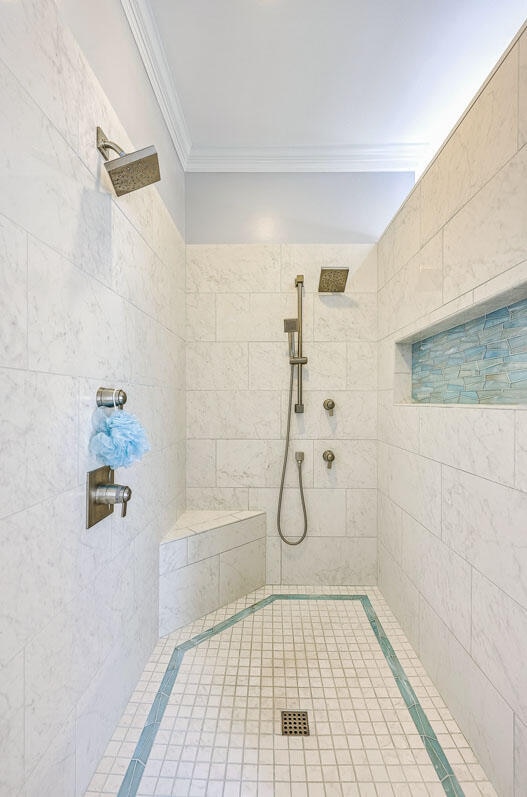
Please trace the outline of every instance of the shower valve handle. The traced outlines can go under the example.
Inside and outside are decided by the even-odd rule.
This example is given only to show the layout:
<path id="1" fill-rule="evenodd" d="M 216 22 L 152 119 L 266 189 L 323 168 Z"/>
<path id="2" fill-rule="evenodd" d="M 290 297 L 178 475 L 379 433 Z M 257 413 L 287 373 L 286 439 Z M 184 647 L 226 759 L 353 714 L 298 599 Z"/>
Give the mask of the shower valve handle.
<path id="1" fill-rule="evenodd" d="M 324 408 L 328 411 L 330 416 L 333 416 L 334 412 L 333 411 L 335 407 L 335 402 L 333 399 L 327 398 L 329 399 L 324 400 L 323 405 Z"/>
<path id="2" fill-rule="evenodd" d="M 120 503 L 122 504 L 121 517 L 126 517 L 127 503 L 131 499 L 132 493 L 130 487 L 122 485 L 110 484 L 99 484 L 95 491 L 94 502 L 97 504 L 103 504 L 114 505 Z"/>
<path id="3" fill-rule="evenodd" d="M 335 455 L 333 451 L 331 450 L 325 450 L 322 456 L 324 460 L 327 464 L 327 468 L 330 469 L 332 468 L 332 464 L 335 459 Z"/>

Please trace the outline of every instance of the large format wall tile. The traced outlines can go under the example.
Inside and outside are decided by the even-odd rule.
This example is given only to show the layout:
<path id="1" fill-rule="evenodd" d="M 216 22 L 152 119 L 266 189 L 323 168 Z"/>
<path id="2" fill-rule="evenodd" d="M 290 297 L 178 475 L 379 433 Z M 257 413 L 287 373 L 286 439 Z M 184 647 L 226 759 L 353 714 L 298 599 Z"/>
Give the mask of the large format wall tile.
<path id="1" fill-rule="evenodd" d="M 239 391 L 203 391 L 187 391 L 187 412 L 188 434 L 190 438 L 233 439 L 276 438 L 280 436 L 281 416 L 280 394 L 276 391 Z"/>
<path id="2" fill-rule="evenodd" d="M 514 482 L 514 414 L 505 410 L 488 411 L 474 407 L 466 408 L 454 406 L 448 408 L 436 407 L 423 407 L 420 411 L 420 453 L 456 468 L 512 486 Z"/>
<path id="3" fill-rule="evenodd" d="M 527 558 L 525 544 L 525 519 L 527 515 L 527 494 L 448 467 L 443 467 L 443 539 L 451 547 L 522 606 L 527 608 Z"/>
<path id="4" fill-rule="evenodd" d="M 391 446 L 384 445 L 380 447 L 379 458 L 379 487 L 398 505 L 434 534 L 441 536 L 441 465 L 437 462 Z"/>
<path id="5" fill-rule="evenodd" d="M 420 638 L 420 656 L 428 672 L 447 702 L 456 719 L 462 727 L 474 750 L 500 795 L 511 797 L 513 780 L 513 712 L 496 687 L 484 674 L 464 648 L 428 604 L 422 599 L 420 606 L 420 627 L 426 631 Z"/>
<path id="6" fill-rule="evenodd" d="M 4 465 L 0 489 L 0 534 L 2 541 L 0 616 L 2 682 L 10 688 L 9 704 L 2 704 L 2 718 L 9 718 L 9 730 L 0 730 L 6 757 L 0 788 L 10 794 L 83 794 L 92 772 L 152 648 L 157 632 L 158 535 L 164 526 L 172 524 L 185 502 L 185 408 L 181 398 L 185 385 L 185 259 L 183 241 L 154 187 L 116 199 L 94 144 L 95 125 L 99 123 L 128 150 L 131 143 L 53 0 L 25 0 L 2 7 L 0 81 L 0 101 L 5 111 L 0 129 L 0 274 L 0 293 L 3 297 L 0 360 L 2 393 L 1 444 Z M 116 477 L 128 480 L 134 495 L 125 520 L 116 513 L 88 531 L 85 527 L 85 472 L 98 464 L 88 450 L 98 386 L 125 388 L 131 409 L 145 426 L 152 447 L 144 460 Z M 25 705 L 14 709 L 22 685 Z M 9 669 L 16 664 L 21 678 L 13 680 Z"/>
<path id="7" fill-rule="evenodd" d="M 422 242 L 426 241 L 446 223 L 450 217 L 516 153 L 517 138 L 518 47 L 515 47 L 482 91 L 424 176 L 421 185 L 421 230 Z"/>
<path id="8" fill-rule="evenodd" d="M 504 166 L 502 170 L 473 197 L 454 217 L 446 226 L 444 232 L 444 301 L 452 299 L 525 260 L 527 244 L 527 229 L 525 211 L 527 203 L 527 149 L 524 148 Z"/>
<path id="9" fill-rule="evenodd" d="M 527 654 L 527 610 L 519 605 L 487 579 L 475 571 L 473 577 L 472 612 L 472 654 L 477 664 L 507 701 L 515 710 L 522 722 L 527 724 L 527 700 L 525 665 Z M 502 666 L 505 659 L 507 667 Z"/>
<path id="10" fill-rule="evenodd" d="M 298 548 L 282 547 L 282 582 L 288 584 L 324 584 L 361 585 L 374 584 L 376 580 L 377 543 L 375 539 L 351 539 L 339 537 L 316 538 L 306 538 Z"/>
<path id="11" fill-rule="evenodd" d="M 275 292 L 280 284 L 280 247 L 275 245 L 241 245 L 188 245 L 187 250 L 187 290 L 191 292 L 220 293 L 245 292 Z"/>
<path id="12" fill-rule="evenodd" d="M 519 43 L 519 128 L 518 143 L 520 148 L 527 143 L 527 33 L 524 32 Z"/>
<path id="13" fill-rule="evenodd" d="M 24 231 L 12 224 L 8 219 L 0 217 L 0 300 L 1 304 L 0 331 L 0 366 L 23 368 L 27 366 L 27 237 Z"/>
<path id="14" fill-rule="evenodd" d="M 464 559 L 449 548 L 440 540 L 407 514 L 403 512 L 402 523 L 402 565 L 404 570 L 430 605 L 439 615 L 447 626 L 467 649 L 470 647 L 471 631 L 471 567 Z"/>

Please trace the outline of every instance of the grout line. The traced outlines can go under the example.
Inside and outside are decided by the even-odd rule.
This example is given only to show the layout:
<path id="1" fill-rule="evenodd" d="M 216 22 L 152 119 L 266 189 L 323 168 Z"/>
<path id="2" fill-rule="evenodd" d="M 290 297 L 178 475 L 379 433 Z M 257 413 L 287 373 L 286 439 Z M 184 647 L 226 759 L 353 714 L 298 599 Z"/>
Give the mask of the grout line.
<path id="1" fill-rule="evenodd" d="M 185 653 L 195 647 L 276 601 L 357 601 L 361 603 L 368 620 L 395 680 L 400 693 L 406 705 L 447 797 L 464 797 L 464 793 L 417 697 L 367 595 L 359 594 L 306 594 L 274 593 L 239 611 L 207 630 L 203 631 L 185 642 L 175 646 L 160 686 L 156 695 L 118 793 L 118 797 L 136 797 L 142 776 L 158 731 Z"/>

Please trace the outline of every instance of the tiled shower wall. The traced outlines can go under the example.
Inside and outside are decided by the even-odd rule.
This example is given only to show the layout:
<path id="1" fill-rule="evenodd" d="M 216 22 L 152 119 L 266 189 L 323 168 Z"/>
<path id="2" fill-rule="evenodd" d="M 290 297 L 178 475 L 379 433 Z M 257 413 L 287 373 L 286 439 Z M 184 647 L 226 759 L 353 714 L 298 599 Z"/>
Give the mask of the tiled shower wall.
<path id="1" fill-rule="evenodd" d="M 0 128 L 0 436 L 2 475 L 0 482 L 0 746 L 2 750 L 1 795 L 81 795 L 157 638 L 158 572 L 158 536 L 183 508 L 185 483 L 184 330 L 184 246 L 154 187 L 115 199 L 95 147 L 96 124 L 126 148 L 131 144 L 68 30 L 61 25 L 53 0 L 3 4 L 0 31 L 0 102 L 3 112 Z M 133 494 L 125 521 L 118 514 L 85 531 L 85 472 L 95 465 L 87 450 L 96 390 L 100 385 L 125 388 L 129 397 L 127 409 L 136 414 L 147 429 L 152 449 L 141 464 L 117 472 L 117 478 L 131 485 Z"/>
<path id="2" fill-rule="evenodd" d="M 378 246 L 379 308 L 379 584 L 502 797 L 521 797 L 527 793 L 527 711 L 525 671 L 527 647 L 527 409 L 396 404 L 410 366 L 395 346 L 397 340 L 416 336 L 464 309 L 477 316 L 473 306 L 493 299 L 493 310 L 527 295 L 527 39 L 525 32 L 498 68 L 384 234 Z"/>
<path id="3" fill-rule="evenodd" d="M 291 584 L 376 584 L 377 560 L 376 525 L 376 265 L 374 248 L 362 244 L 345 246 L 305 245 L 195 245 L 187 247 L 188 332 L 187 377 L 188 482 L 187 499 L 189 508 L 264 509 L 267 513 L 267 581 Z M 292 436 L 283 512 L 283 528 L 288 537 L 297 538 L 303 524 L 293 451 L 305 451 L 303 474 L 309 518 L 308 538 L 297 548 L 281 544 L 276 529 L 276 512 L 285 434 L 289 378 L 288 347 L 282 320 L 297 316 L 295 275 L 305 275 L 304 322 L 304 352 L 309 361 L 304 370 L 304 415 L 293 415 Z M 349 266 L 351 273 L 345 294 L 317 294 L 318 281 L 322 265 Z M 321 454 L 330 447 L 337 455 L 332 470 L 328 470 Z M 333 398 L 336 404 L 333 418 L 322 407 L 325 398 Z"/>

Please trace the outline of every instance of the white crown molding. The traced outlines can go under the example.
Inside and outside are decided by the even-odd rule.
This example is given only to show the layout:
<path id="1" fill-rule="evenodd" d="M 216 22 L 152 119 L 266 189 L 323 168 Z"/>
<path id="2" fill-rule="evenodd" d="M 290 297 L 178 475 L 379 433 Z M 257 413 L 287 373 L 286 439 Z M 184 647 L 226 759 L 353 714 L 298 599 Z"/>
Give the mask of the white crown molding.
<path id="1" fill-rule="evenodd" d="M 192 148 L 186 169 L 190 172 L 363 172 L 416 171 L 426 163 L 432 153 L 429 144 L 390 144 L 373 147 L 302 147 L 276 148 L 272 147 L 254 148 Z"/>
<path id="2" fill-rule="evenodd" d="M 148 0 L 120 0 L 148 76 L 183 169 L 188 172 L 361 172 L 421 171 L 433 152 L 429 144 L 390 144 L 371 147 L 348 146 L 326 147 L 198 148 L 193 147 L 183 111 L 171 73 L 162 41 Z"/>
<path id="3" fill-rule="evenodd" d="M 126 16 L 167 127 L 183 169 L 186 170 L 191 149 L 191 140 L 180 101 L 172 79 L 164 48 L 159 35 L 158 29 L 149 5 L 148 0 L 120 0 Z"/>

